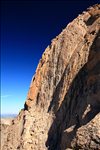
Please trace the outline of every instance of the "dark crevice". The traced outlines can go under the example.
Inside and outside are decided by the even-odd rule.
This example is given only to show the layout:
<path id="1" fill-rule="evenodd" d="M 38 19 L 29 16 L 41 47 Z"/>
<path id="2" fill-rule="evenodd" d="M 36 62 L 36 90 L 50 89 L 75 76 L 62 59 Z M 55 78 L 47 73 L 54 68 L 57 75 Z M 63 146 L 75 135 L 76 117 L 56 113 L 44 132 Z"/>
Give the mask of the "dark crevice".
<path id="1" fill-rule="evenodd" d="M 95 21 L 97 19 L 100 17 L 99 13 L 98 15 L 91 16 L 86 22 L 85 20 L 86 25 L 88 26 L 92 25 Z"/>
<path id="2" fill-rule="evenodd" d="M 36 105 L 38 105 L 40 100 L 39 99 L 40 97 L 38 92 L 36 100 Z"/>

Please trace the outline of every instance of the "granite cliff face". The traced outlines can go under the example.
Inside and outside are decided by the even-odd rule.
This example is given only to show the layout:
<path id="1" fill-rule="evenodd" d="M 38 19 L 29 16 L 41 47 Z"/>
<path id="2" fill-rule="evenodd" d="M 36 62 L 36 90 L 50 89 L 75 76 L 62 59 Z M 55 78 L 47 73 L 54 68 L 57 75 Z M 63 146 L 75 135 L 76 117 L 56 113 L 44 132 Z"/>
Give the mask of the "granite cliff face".
<path id="1" fill-rule="evenodd" d="M 39 63 L 34 76 L 32 79 L 27 98 L 24 108 L 19 114 L 16 119 L 13 120 L 11 125 L 8 130 L 8 134 L 4 144 L 2 147 L 2 150 L 17 150 L 15 149 L 24 150 L 67 150 L 68 148 L 73 149 L 96 150 L 100 150 L 100 4 L 91 7 L 80 15 L 74 20 L 70 23 L 67 26 L 54 40 L 53 38 L 51 45 L 46 48 Z"/>

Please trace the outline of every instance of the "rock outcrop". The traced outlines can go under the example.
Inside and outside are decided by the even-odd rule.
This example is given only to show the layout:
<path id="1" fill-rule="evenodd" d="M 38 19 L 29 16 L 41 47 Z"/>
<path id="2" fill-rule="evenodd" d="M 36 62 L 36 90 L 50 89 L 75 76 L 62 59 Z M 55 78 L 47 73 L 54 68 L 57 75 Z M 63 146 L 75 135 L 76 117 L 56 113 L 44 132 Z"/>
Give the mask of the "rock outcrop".
<path id="1" fill-rule="evenodd" d="M 8 133 L 9 126 L 11 125 L 12 121 L 12 119 L 11 118 L 7 119 L 9 118 L 4 118 L 0 119 L 0 139 L 1 137 L 0 142 L 0 146 L 2 147 L 6 141 Z"/>
<path id="2" fill-rule="evenodd" d="M 8 135 L 6 140 L 1 150 L 17 150 L 62 150 L 73 149 L 96 150 L 100 150 L 100 5 L 97 4 L 87 10 L 80 15 L 74 20 L 70 23 L 67 26 L 54 40 L 53 38 L 51 45 L 46 48 L 39 63 L 34 76 L 32 79 L 27 98 L 24 108 L 14 120 L 8 130 Z"/>

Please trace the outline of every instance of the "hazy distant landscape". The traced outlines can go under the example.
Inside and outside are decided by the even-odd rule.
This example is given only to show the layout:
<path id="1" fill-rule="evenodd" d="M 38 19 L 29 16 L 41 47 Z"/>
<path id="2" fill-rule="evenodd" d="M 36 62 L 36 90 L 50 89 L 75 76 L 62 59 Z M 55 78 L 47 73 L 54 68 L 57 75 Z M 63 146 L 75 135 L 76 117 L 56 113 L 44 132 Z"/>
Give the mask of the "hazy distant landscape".
<path id="1" fill-rule="evenodd" d="M 17 116 L 17 114 L 1 114 L 0 117 L 3 118 L 13 118 Z"/>

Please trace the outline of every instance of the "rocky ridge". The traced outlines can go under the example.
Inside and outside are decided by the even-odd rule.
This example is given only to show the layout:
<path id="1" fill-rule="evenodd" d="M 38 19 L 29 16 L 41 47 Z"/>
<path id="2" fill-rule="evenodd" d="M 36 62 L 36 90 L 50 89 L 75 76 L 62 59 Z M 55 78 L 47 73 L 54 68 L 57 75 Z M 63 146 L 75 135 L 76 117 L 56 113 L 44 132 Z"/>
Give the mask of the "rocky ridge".
<path id="1" fill-rule="evenodd" d="M 65 150 L 69 148 L 71 149 L 100 150 L 100 5 L 98 4 L 89 8 L 70 23 L 67 26 L 54 40 L 53 38 L 51 45 L 48 46 L 43 54 L 41 59 L 37 67 L 36 72 L 32 79 L 27 98 L 24 108 L 14 120 L 7 130 L 8 130 L 8 134 L 5 142 L 3 146 L 2 145 L 2 150 L 17 150 L 15 149 L 24 150 Z"/>

